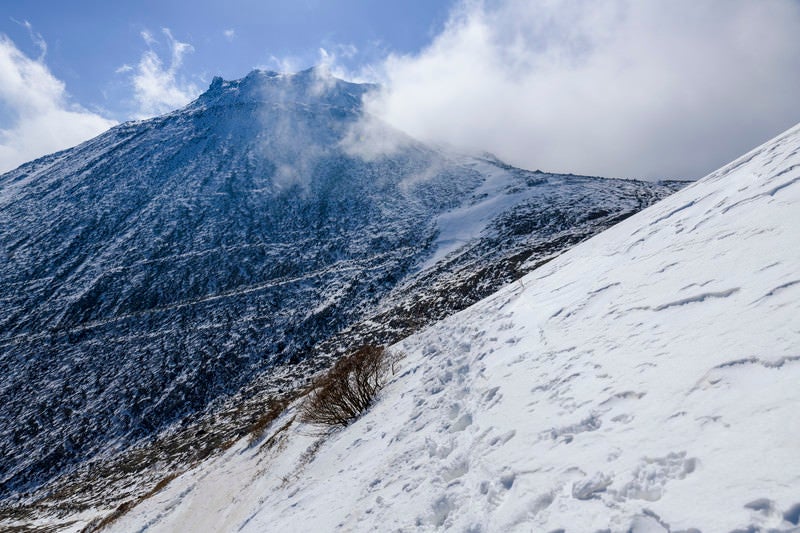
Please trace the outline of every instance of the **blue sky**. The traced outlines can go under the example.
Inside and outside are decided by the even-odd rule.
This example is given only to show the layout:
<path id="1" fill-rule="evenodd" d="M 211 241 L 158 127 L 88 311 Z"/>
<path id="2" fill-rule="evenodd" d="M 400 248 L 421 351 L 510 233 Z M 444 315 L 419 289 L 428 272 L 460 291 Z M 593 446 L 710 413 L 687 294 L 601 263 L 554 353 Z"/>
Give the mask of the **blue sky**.
<path id="1" fill-rule="evenodd" d="M 388 51 L 407 53 L 417 51 L 431 40 L 445 22 L 452 0 L 408 0 L 401 2 L 366 0 L 228 0 L 202 0 L 198 1 L 152 0 L 137 1 L 77 0 L 66 2 L 34 0 L 4 0 L 0 25 L 0 32 L 6 35 L 29 57 L 38 57 L 41 53 L 39 35 L 47 45 L 45 62 L 55 77 L 63 81 L 70 96 L 86 108 L 103 110 L 107 116 L 120 121 L 130 117 L 131 82 L 119 69 L 125 65 L 135 65 L 150 47 L 141 34 L 148 31 L 155 41 L 151 46 L 165 62 L 170 57 L 169 43 L 162 30 L 167 27 L 175 40 L 191 45 L 192 51 L 183 54 L 181 74 L 187 84 L 204 85 L 216 74 L 230 80 L 241 77 L 254 68 L 308 67 L 320 61 L 320 47 L 336 55 L 342 64 L 353 69 L 378 59 Z"/>
<path id="2" fill-rule="evenodd" d="M 0 173 L 44 154 L 72 146 L 126 120 L 151 117 L 183 106 L 205 89 L 214 75 L 236 80 L 256 67 L 293 72 L 322 62 L 339 78 L 379 82 L 384 89 L 366 100 L 365 111 L 421 140 L 446 144 L 467 151 L 490 151 L 511 164 L 526 168 L 628 178 L 699 178 L 800 121 L 800 0 L 407 0 L 396 2 L 373 0 L 215 1 L 3 0 L 0 18 Z"/>

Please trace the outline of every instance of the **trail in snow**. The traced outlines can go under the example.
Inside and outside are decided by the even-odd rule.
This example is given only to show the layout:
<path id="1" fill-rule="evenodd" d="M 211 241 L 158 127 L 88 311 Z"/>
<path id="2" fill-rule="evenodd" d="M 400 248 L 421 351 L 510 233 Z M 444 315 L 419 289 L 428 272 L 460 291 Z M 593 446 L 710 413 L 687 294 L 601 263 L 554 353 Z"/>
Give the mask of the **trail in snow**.
<path id="1" fill-rule="evenodd" d="M 407 356 L 375 407 L 350 427 L 321 440 L 307 427 L 291 422 L 292 410 L 274 423 L 261 447 L 240 443 L 224 455 L 184 475 L 114 524 L 117 531 L 213 530 L 218 531 L 562 531 L 566 532 L 796 531 L 800 522 L 800 425 L 796 420 L 800 396 L 800 238 L 800 128 L 795 128 L 725 168 L 579 246 L 476 305 L 395 346 Z"/>

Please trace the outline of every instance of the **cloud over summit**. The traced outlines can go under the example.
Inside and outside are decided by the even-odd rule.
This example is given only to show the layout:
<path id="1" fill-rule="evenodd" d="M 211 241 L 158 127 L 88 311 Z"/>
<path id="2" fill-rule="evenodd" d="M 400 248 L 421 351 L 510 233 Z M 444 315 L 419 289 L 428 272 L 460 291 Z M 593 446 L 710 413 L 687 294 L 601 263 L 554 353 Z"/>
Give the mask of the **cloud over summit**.
<path id="1" fill-rule="evenodd" d="M 444 29 L 418 54 L 389 56 L 380 68 L 387 89 L 367 102 L 367 109 L 417 138 L 447 143 L 467 149 L 487 150 L 516 165 L 547 170 L 630 177 L 700 177 L 755 145 L 800 121 L 796 95 L 800 93 L 800 5 L 796 0 L 676 0 L 668 2 L 642 2 L 630 0 L 505 0 L 497 1 L 463 1 L 452 13 Z"/>

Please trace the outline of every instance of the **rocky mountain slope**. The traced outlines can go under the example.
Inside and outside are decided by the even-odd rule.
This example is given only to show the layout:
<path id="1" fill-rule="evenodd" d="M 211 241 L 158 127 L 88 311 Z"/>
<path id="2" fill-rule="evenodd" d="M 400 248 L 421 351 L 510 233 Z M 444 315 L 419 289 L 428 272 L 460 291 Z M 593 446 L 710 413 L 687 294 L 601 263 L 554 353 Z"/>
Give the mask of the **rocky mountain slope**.
<path id="1" fill-rule="evenodd" d="M 481 302 L 393 346 L 406 357 L 372 409 L 346 429 L 323 436 L 295 419 L 297 403 L 284 411 L 256 442 L 241 440 L 224 453 L 171 481 L 109 526 L 110 531 L 171 531 L 200 529 L 218 531 L 526 531 L 663 533 L 668 532 L 795 532 L 800 530 L 797 405 L 800 400 L 800 248 L 796 231 L 800 220 L 800 125 L 669 198 L 581 244 Z"/>
<path id="2" fill-rule="evenodd" d="M 331 358 L 366 339 L 389 343 L 474 302 L 574 244 L 670 194 L 680 186 L 552 174 L 514 169 L 490 157 L 469 157 L 422 144 L 362 113 L 360 98 L 372 86 L 347 83 L 313 69 L 293 75 L 256 71 L 239 81 L 214 80 L 207 92 L 185 108 L 151 120 L 123 124 L 77 147 L 34 161 L 0 177 L 0 497 L 9 516 L 44 497 L 61 506 L 65 495 L 113 482 L 108 491 L 121 498 L 133 472 L 196 459 L 244 432 L 258 419 L 267 400 L 288 391 Z"/>

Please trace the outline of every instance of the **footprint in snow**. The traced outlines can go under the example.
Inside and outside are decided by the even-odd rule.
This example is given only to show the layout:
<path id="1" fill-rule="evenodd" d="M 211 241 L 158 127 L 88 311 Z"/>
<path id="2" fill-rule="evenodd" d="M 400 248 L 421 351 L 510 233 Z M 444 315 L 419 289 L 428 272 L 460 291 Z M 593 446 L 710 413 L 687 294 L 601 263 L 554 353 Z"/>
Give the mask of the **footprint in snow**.
<path id="1" fill-rule="evenodd" d="M 454 433 L 463 431 L 473 423 L 472 415 L 468 413 L 463 415 L 450 426 L 448 430 L 450 433 Z"/>
<path id="2" fill-rule="evenodd" d="M 485 409 L 489 409 L 493 407 L 503 399 L 503 395 L 498 393 L 500 386 L 489 389 L 483 396 L 481 402 Z"/>
<path id="3" fill-rule="evenodd" d="M 630 499 L 637 499 L 649 501 L 657 501 L 661 498 L 669 482 L 683 479 L 696 470 L 699 462 L 696 458 L 686 458 L 686 452 L 673 452 L 664 457 L 650 458 L 646 457 L 641 460 L 639 466 L 633 471 L 633 479 L 624 485 L 616 494 L 617 500 L 622 501 Z"/>

